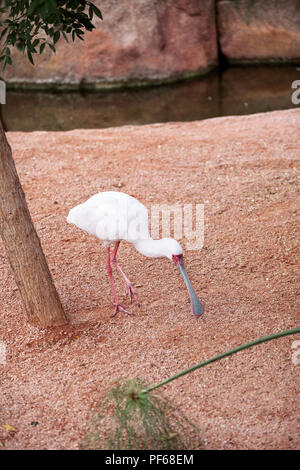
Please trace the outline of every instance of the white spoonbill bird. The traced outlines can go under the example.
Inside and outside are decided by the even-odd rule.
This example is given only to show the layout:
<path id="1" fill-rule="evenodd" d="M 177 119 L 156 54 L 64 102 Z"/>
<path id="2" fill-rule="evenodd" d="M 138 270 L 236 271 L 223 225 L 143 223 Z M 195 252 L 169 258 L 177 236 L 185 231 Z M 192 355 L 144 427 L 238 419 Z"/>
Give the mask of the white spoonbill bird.
<path id="1" fill-rule="evenodd" d="M 116 293 L 112 274 L 111 261 L 122 276 L 126 284 L 127 293 L 130 297 L 131 304 L 133 297 L 137 302 L 137 297 L 133 286 L 118 264 L 116 256 L 121 241 L 123 240 L 133 244 L 139 253 L 147 257 L 167 257 L 174 262 L 182 276 L 188 290 L 193 314 L 199 317 L 204 311 L 203 307 L 196 295 L 191 284 L 186 271 L 184 263 L 182 249 L 180 245 L 175 239 L 169 238 L 163 238 L 159 240 L 153 240 L 150 236 L 148 226 L 148 211 L 146 207 L 133 197 L 121 192 L 108 191 L 96 194 L 88 199 L 87 201 L 72 208 L 68 214 L 67 221 L 94 236 L 102 240 L 107 248 L 107 261 L 106 266 L 112 289 L 115 303 L 115 308 L 113 316 L 120 311 L 130 314 L 123 305 L 119 303 Z M 110 245 L 115 244 L 113 251 L 111 260 Z"/>

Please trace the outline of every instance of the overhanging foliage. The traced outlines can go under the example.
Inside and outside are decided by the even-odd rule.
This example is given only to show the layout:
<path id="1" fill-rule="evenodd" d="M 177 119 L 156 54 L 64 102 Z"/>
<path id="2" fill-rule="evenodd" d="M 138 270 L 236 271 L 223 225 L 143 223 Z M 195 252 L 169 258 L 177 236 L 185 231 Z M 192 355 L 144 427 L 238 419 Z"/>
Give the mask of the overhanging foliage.
<path id="1" fill-rule="evenodd" d="M 92 2 L 83 0 L 0 0 L 0 36 L 1 44 L 0 61 L 3 65 L 2 70 L 5 70 L 6 66 L 12 64 L 11 52 L 11 48 L 15 46 L 21 51 L 26 54 L 30 62 L 34 65 L 33 54 L 41 54 L 47 45 L 54 52 L 56 52 L 56 44 L 62 36 L 68 42 L 70 38 L 73 42 L 77 37 L 82 40 L 86 31 L 92 31 L 95 27 L 92 21 L 94 15 L 102 19 L 102 13 Z"/>

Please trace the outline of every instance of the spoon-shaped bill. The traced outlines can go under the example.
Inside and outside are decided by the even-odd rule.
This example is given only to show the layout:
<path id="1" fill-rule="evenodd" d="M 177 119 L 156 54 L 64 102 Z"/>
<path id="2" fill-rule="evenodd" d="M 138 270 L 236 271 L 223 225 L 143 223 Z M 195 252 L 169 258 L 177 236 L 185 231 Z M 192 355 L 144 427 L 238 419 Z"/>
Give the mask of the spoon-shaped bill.
<path id="1" fill-rule="evenodd" d="M 199 316 L 203 314 L 204 313 L 204 309 L 195 292 L 192 286 L 187 273 L 184 264 L 183 259 L 182 257 L 177 264 L 178 269 L 183 278 L 189 293 L 191 304 L 191 308 L 194 315 Z"/>

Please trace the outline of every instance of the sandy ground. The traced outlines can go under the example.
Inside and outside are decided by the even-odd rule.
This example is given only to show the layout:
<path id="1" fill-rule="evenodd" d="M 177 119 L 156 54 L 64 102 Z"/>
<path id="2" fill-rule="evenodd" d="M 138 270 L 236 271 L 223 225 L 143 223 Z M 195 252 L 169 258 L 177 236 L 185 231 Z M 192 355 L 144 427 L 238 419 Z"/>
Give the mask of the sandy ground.
<path id="1" fill-rule="evenodd" d="M 58 330 L 39 330 L 28 324 L 1 244 L 0 247 L 0 338 L 6 345 L 6 364 L 0 365 L 0 445 L 4 449 L 77 449 L 84 436 L 90 409 L 123 377 L 141 377 L 152 384 L 212 356 L 259 337 L 299 325 L 299 295 L 297 279 L 297 217 L 299 209 L 297 198 L 297 167 L 299 156 L 300 109 L 256 115 L 213 119 L 205 121 L 65 132 L 8 133 L 9 139 L 31 212 L 60 295 L 72 325 Z M 299 336 L 289 336 L 245 351 L 186 376 L 165 386 L 164 392 L 201 428 L 204 448 L 211 449 L 295 449 L 300 447 L 299 400 L 299 366 L 292 362 L 292 344 Z M 205 203 L 205 241 L 202 251 L 185 251 L 186 266 L 195 289 L 206 306 L 206 313 L 199 319 L 192 316 L 187 293 L 174 265 L 167 259 L 148 259 L 137 253 L 131 245 L 121 244 L 119 263 L 137 288 L 142 307 L 132 306 L 133 316 L 119 315 L 111 319 L 113 308 L 111 291 L 105 268 L 105 249 L 98 241 L 65 222 L 68 210 L 95 192 L 120 189 L 136 197 L 148 207 L 155 203 Z M 125 303 L 123 281 L 116 275 L 121 300 Z"/>

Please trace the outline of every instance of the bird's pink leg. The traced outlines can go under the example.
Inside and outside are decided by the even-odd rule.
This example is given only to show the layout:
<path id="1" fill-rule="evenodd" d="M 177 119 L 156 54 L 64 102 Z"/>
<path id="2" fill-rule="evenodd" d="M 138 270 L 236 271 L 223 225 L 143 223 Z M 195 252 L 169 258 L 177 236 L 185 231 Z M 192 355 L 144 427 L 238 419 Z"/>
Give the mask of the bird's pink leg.
<path id="1" fill-rule="evenodd" d="M 131 313 L 126 310 L 121 304 L 119 304 L 115 289 L 110 260 L 110 248 L 108 245 L 107 250 L 107 261 L 106 265 L 108 276 L 109 276 L 113 294 L 115 302 L 115 310 L 112 316 L 112 317 L 116 315 L 119 311 L 122 311 L 130 315 Z"/>
<path id="2" fill-rule="evenodd" d="M 126 292 L 130 297 L 130 302 L 132 303 L 133 296 L 138 305 L 139 306 L 140 306 L 138 302 L 137 296 L 135 292 L 134 288 L 132 284 L 127 277 L 118 264 L 116 257 L 117 253 L 120 244 L 119 240 L 115 245 L 113 252 L 112 262 L 116 267 L 119 271 L 125 281 L 125 282 L 127 286 Z"/>

